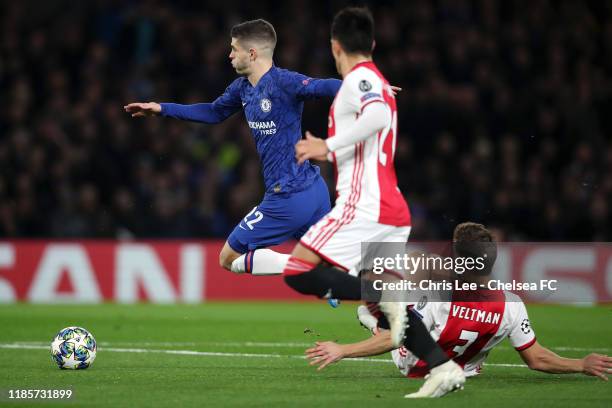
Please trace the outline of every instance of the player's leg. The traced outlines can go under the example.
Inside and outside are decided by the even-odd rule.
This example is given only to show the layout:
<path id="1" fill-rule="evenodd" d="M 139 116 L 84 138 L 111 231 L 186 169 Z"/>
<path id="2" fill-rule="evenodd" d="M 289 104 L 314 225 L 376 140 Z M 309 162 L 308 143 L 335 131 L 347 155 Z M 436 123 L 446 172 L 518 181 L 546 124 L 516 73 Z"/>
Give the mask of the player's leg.
<path id="1" fill-rule="evenodd" d="M 293 238 L 299 241 L 308 230 L 331 211 L 331 206 L 328 188 L 322 177 L 319 177 L 307 191 L 298 194 L 292 204 L 294 209 L 299 210 L 299 213 L 309 216 L 303 218 L 304 222 L 294 233 Z"/>
<path id="2" fill-rule="evenodd" d="M 378 334 L 380 330 L 378 326 L 379 322 L 379 318 L 372 313 L 373 309 L 377 311 L 378 309 L 376 305 L 368 301 L 366 305 L 363 304 L 358 306 L 357 311 L 357 317 L 362 327 L 363 327 L 374 335 Z M 377 313 L 380 314 L 380 312 Z"/>
<path id="3" fill-rule="evenodd" d="M 313 263 L 305 260 L 308 253 L 311 259 L 316 255 L 313 251 L 298 244 L 287 264 L 284 273 L 284 279 L 288 286 L 303 294 L 308 294 L 327 299 L 331 298 L 343 300 L 360 300 L 365 297 L 378 303 L 390 322 L 391 335 L 393 344 L 398 347 L 402 344 L 408 324 L 405 302 L 391 301 L 381 301 L 382 292 L 376 290 L 371 280 L 363 280 L 336 267 L 324 265 L 320 263 Z"/>
<path id="4" fill-rule="evenodd" d="M 465 383 L 465 375 L 463 369 L 451 359 L 443 364 L 432 368 L 425 382 L 417 392 L 405 395 L 405 398 L 436 398 L 441 397 L 449 393 L 462 389 Z"/>
<path id="5" fill-rule="evenodd" d="M 280 275 L 282 272 L 290 256 L 267 248 L 257 248 L 259 249 L 250 250 L 236 258 L 232 263 L 230 269 L 232 272 L 240 274 L 243 273 L 249 273 L 253 275 Z"/>
<path id="6" fill-rule="evenodd" d="M 379 302 L 383 293 L 375 290 L 373 282 L 369 280 L 363 280 L 351 274 L 342 271 L 347 271 L 352 267 L 358 265 L 361 260 L 361 242 L 377 237 L 380 232 L 380 224 L 363 220 L 357 220 L 342 214 L 336 215 L 333 211 L 317 223 L 304 236 L 294 250 L 284 273 L 285 282 L 291 287 L 300 293 L 313 295 L 323 298 L 334 298 L 344 300 L 359 300 L 363 298 Z M 379 305 L 391 323 L 392 340 L 394 345 L 399 346 L 403 340 L 408 319 L 404 302 L 398 302 L 382 301 Z M 322 259 L 333 266 L 326 266 L 312 260 Z"/>
<path id="7" fill-rule="evenodd" d="M 343 218 L 335 215 L 333 210 L 311 227 L 296 246 L 293 251 L 284 272 L 284 278 L 286 283 L 295 290 L 303 294 L 314 295 L 320 298 L 335 298 L 345 300 L 358 300 L 362 298 L 361 279 L 346 273 L 351 265 L 359 263 L 360 251 L 360 244 L 353 238 L 349 240 L 342 237 L 348 238 L 350 226 L 343 222 Z"/>
<path id="8" fill-rule="evenodd" d="M 267 248 L 263 248 L 252 250 L 245 248 L 245 252 L 241 253 L 233 249 L 228 240 L 225 243 L 219 255 L 219 264 L 225 269 L 239 274 L 244 273 L 251 273 L 255 275 L 268 275 L 281 274 L 284 267 L 290 255 L 277 252 Z M 235 246 L 239 248 L 243 246 L 234 242 Z"/>
<path id="9" fill-rule="evenodd" d="M 329 199 L 329 193 L 326 185 L 321 179 L 321 185 L 318 190 L 321 197 L 324 197 L 320 200 L 320 204 L 318 209 L 312 218 L 307 224 L 302 227 L 295 236 L 296 240 L 300 240 L 303 235 L 307 232 L 309 228 L 329 213 L 331 209 L 331 205 Z M 337 299 L 333 298 L 329 298 L 327 301 L 331 307 L 337 308 L 341 302 Z"/>
<path id="10" fill-rule="evenodd" d="M 232 264 L 235 260 L 241 256 L 242 254 L 233 249 L 231 245 L 229 244 L 229 240 L 227 240 L 224 245 L 219 255 L 219 263 L 223 268 L 227 270 L 231 270 Z"/>
<path id="11" fill-rule="evenodd" d="M 283 254 L 264 247 L 274 246 L 293 237 L 299 239 L 307 229 L 325 215 L 330 209 L 330 201 L 327 187 L 322 178 L 318 177 L 308 189 L 288 195 L 268 195 L 259 206 L 246 217 L 241 223 L 242 229 L 237 233 L 239 237 L 245 236 L 242 241 L 247 243 L 247 250 L 236 257 L 231 266 L 231 270 L 237 273 L 250 273 L 256 275 L 262 275 L 281 274 L 289 258 L 289 254 Z M 238 241 L 237 246 L 242 244 Z"/>
<path id="12" fill-rule="evenodd" d="M 409 309 L 408 316 L 408 325 L 405 331 L 403 346 L 420 359 L 426 362 L 431 372 L 426 381 L 418 392 L 406 396 L 407 398 L 440 397 L 456 390 L 462 389 L 465 382 L 465 376 L 462 368 L 452 360 L 448 356 L 431 336 L 428 329 L 415 311 Z M 406 242 L 410 232 L 410 227 L 398 227 L 386 232 L 381 229 L 382 234 L 372 241 L 385 242 Z M 384 315 L 380 321 L 384 320 Z"/>
<path id="13" fill-rule="evenodd" d="M 360 300 L 362 296 L 361 293 L 361 279 L 350 275 L 342 270 L 332 266 L 327 266 L 321 263 L 321 257 L 311 250 L 298 243 L 294 249 L 288 261 L 283 273 L 285 282 L 295 290 L 303 294 L 314 295 L 320 298 L 329 298 L 331 297 L 344 300 Z"/>
<path id="14" fill-rule="evenodd" d="M 408 311 L 409 322 L 405 338 L 403 342 L 403 346 L 420 359 L 426 362 L 429 369 L 439 366 L 451 360 L 441 348 L 433 339 L 421 319 L 415 311 L 412 309 Z M 389 330 L 389 324 L 386 318 L 378 309 L 377 305 L 369 301 L 366 305 L 360 305 L 357 311 L 360 324 L 375 334 L 379 330 Z"/>
<path id="15" fill-rule="evenodd" d="M 403 347 L 391 351 L 392 359 L 402 374 L 407 375 L 413 372 L 415 363 L 419 360 L 425 361 L 431 374 L 423 385 L 420 390 L 415 393 L 406 395 L 406 398 L 440 397 L 448 393 L 462 388 L 465 381 L 464 371 L 442 351 L 438 344 L 434 342 L 423 323 L 414 311 L 410 311 L 409 325 Z M 388 330 L 388 323 L 372 303 L 367 306 L 363 305 L 358 307 L 358 317 L 360 324 L 370 331 L 375 335 L 381 330 Z"/>
<path id="16" fill-rule="evenodd" d="M 437 343 L 434 341 L 422 320 L 414 310 L 408 310 L 408 325 L 403 343 L 403 347 L 411 352 L 411 355 L 427 363 L 427 368 L 430 370 L 435 367 L 442 366 L 450 360 L 448 356 Z M 358 319 L 361 325 L 370 331 L 375 334 L 380 330 L 389 330 L 389 324 L 386 318 L 379 310 L 376 304 L 369 302 L 367 305 L 362 305 L 358 307 Z M 392 356 L 398 367 L 405 375 L 408 371 L 405 354 L 401 360 L 401 364 L 398 363 L 398 352 L 394 351 Z"/>
<path id="17" fill-rule="evenodd" d="M 228 238 L 220 254 L 220 266 L 235 273 L 248 273 L 259 275 L 281 274 L 289 256 L 264 247 L 275 245 L 288 239 L 291 235 L 292 231 L 283 227 L 281 223 L 267 212 L 265 201 L 253 209 L 234 229 Z"/>

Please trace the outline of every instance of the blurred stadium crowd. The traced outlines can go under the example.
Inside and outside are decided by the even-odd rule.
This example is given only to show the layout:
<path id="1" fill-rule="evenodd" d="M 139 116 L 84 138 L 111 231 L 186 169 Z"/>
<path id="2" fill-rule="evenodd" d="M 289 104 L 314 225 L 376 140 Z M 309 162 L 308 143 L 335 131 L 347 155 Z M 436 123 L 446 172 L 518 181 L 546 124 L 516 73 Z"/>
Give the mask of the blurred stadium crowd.
<path id="1" fill-rule="evenodd" d="M 275 24 L 279 38 L 275 60 L 277 65 L 313 76 L 337 78 L 329 48 L 329 27 L 332 15 L 347 2 L 294 0 L 261 2 L 119 1 L 0 1 L 0 237 L 223 237 L 262 197 L 261 179 L 255 147 L 241 113 L 220 125 L 210 126 L 160 118 L 133 119 L 121 109 L 128 102 L 153 100 L 186 103 L 212 101 L 236 77 L 229 61 L 229 27 L 242 20 L 263 17 Z M 398 97 L 399 133 L 396 161 L 400 185 L 412 208 L 415 239 L 447 238 L 456 223 L 468 219 L 496 226 L 507 240 L 612 240 L 612 1 L 481 0 L 371 1 L 377 24 L 376 62 L 392 84 L 405 88 Z M 307 102 L 303 127 L 325 136 L 329 101 Z M 322 167 L 332 190 L 334 178 L 328 165 Z"/>

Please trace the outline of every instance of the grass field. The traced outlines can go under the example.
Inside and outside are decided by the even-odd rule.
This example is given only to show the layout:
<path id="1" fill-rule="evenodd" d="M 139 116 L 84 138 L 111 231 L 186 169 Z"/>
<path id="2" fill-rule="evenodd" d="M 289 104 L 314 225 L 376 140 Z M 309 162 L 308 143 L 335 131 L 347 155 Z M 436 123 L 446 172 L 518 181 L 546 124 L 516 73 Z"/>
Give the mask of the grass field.
<path id="1" fill-rule="evenodd" d="M 0 392 L 0 406 L 7 402 L 7 389 L 72 389 L 74 394 L 71 402 L 19 401 L 8 402 L 15 406 L 57 405 L 111 407 L 195 406 L 227 407 L 314 406 L 318 407 L 405 406 L 423 407 L 536 406 L 540 407 L 583 406 L 612 407 L 612 383 L 580 375 L 549 375 L 531 371 L 523 366 L 515 351 L 505 342 L 492 353 L 481 376 L 468 380 L 465 390 L 438 400 L 405 400 L 403 394 L 417 390 L 422 381 L 403 379 L 386 355 L 377 360 L 344 361 L 318 373 L 302 357 L 305 346 L 319 340 L 355 341 L 368 335 L 356 322 L 353 305 L 344 304 L 336 310 L 319 303 L 209 303 L 197 306 L 181 305 L 166 306 L 148 305 L 37 306 L 33 305 L 0 306 Z M 612 307 L 537 306 L 529 307 L 532 324 L 541 343 L 568 357 L 580 357 L 592 351 L 612 354 Z M 93 333 L 99 344 L 97 359 L 90 369 L 77 371 L 59 370 L 51 360 L 48 345 L 58 330 L 69 325 L 83 326 Z"/>

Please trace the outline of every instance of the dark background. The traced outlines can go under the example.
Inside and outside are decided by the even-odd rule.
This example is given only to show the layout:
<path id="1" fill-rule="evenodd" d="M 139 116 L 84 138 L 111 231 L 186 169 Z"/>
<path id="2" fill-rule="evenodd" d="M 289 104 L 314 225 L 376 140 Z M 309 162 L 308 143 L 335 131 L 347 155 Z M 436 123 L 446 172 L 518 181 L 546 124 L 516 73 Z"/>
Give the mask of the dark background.
<path id="1" fill-rule="evenodd" d="M 128 102 L 153 100 L 186 103 L 213 101 L 236 76 L 228 60 L 231 25 L 263 16 L 275 25 L 279 39 L 275 64 L 316 77 L 337 77 L 329 47 L 329 27 L 334 13 L 349 2 L 337 1 L 199 2 L 185 1 L 2 1 L 0 8 L 0 237 L 225 237 L 237 221 L 262 199 L 260 165 L 243 114 L 237 114 L 221 125 L 209 126 L 161 118 L 133 119 L 121 109 Z M 508 240 L 611 241 L 612 155 L 612 1 L 446 1 L 371 1 L 377 25 L 375 60 L 391 83 L 405 88 L 398 97 L 399 135 L 395 161 L 400 185 L 412 209 L 413 239 L 448 238 L 455 224 L 466 220 L 485 222 Z M 326 131 L 328 100 L 307 102 L 302 126 L 323 137 Z M 322 170 L 333 190 L 330 168 L 325 163 Z"/>

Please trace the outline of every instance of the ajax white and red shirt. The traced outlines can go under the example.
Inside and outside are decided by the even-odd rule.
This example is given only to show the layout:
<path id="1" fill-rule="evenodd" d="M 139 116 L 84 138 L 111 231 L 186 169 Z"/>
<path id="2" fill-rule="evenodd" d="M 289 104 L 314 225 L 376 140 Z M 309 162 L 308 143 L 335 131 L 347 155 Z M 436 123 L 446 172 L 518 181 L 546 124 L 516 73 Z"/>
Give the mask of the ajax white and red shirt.
<path id="1" fill-rule="evenodd" d="M 331 159 L 335 165 L 337 200 L 330 217 L 340 218 L 343 210 L 349 207 L 354 209 L 356 217 L 387 225 L 410 226 L 410 215 L 407 203 L 399 190 L 394 166 L 397 132 L 397 111 L 396 102 L 390 86 L 373 62 L 367 61 L 356 65 L 350 73 L 345 77 L 330 109 L 328 120 L 328 138 L 326 142 L 331 154 Z"/>
<path id="2" fill-rule="evenodd" d="M 464 368 L 466 376 L 472 376 L 478 374 L 491 349 L 507 338 L 518 352 L 528 348 L 536 342 L 535 334 L 530 324 L 526 308 L 520 297 L 510 292 L 503 291 L 487 291 L 487 297 L 475 299 L 464 298 L 459 301 L 443 302 L 431 302 L 418 306 L 416 311 L 422 315 L 423 321 L 433 338 L 452 359 Z M 394 362 L 403 374 L 409 377 L 422 377 L 429 372 L 427 365 L 403 347 L 391 352 Z"/>

